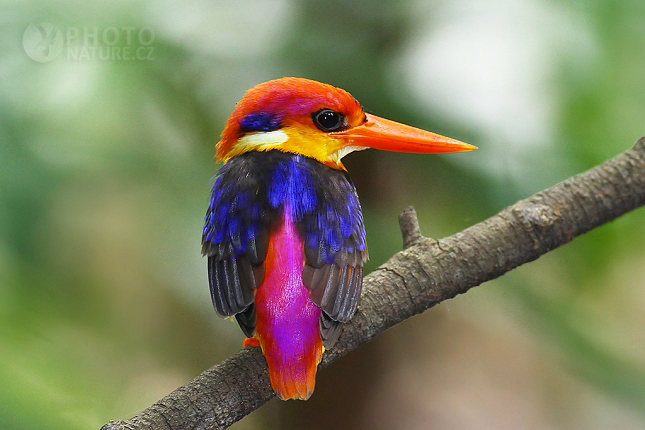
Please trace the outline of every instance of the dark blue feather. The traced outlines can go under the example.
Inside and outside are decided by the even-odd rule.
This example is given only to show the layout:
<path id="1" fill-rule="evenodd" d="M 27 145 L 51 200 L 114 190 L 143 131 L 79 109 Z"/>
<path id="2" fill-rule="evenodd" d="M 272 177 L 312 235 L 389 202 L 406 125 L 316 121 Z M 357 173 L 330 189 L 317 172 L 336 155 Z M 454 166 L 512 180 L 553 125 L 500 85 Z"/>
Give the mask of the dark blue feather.
<path id="1" fill-rule="evenodd" d="M 277 130 L 281 127 L 281 120 L 277 114 L 269 112 L 255 112 L 247 115 L 239 121 L 240 129 L 241 133 L 257 131 L 266 132 Z"/>

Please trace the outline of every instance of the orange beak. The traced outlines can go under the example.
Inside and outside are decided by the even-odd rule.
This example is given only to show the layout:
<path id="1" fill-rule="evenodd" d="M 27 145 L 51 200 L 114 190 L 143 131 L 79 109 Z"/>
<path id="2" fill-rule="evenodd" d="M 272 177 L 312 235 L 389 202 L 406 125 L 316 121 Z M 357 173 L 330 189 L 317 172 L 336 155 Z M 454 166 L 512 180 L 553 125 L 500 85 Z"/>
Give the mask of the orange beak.
<path id="1" fill-rule="evenodd" d="M 430 132 L 379 117 L 367 114 L 365 123 L 332 135 L 340 137 L 347 142 L 348 146 L 366 147 L 389 151 L 413 153 L 439 153 L 466 152 L 476 150 L 475 146 Z"/>

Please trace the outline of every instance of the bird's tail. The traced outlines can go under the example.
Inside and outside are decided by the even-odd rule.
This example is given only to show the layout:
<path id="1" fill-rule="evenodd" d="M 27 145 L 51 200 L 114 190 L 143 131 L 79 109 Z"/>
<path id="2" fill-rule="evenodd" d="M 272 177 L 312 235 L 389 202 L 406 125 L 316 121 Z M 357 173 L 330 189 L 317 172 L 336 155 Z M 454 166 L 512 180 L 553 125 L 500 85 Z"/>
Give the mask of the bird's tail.
<path id="1" fill-rule="evenodd" d="M 294 399 L 307 400 L 314 391 L 315 385 L 317 367 L 321 359 L 323 351 L 322 341 L 318 340 L 313 348 L 308 349 L 306 354 L 299 356 L 284 356 L 284 352 L 277 356 L 267 349 L 263 348 L 269 370 L 269 375 L 272 387 L 280 399 L 285 400 Z"/>

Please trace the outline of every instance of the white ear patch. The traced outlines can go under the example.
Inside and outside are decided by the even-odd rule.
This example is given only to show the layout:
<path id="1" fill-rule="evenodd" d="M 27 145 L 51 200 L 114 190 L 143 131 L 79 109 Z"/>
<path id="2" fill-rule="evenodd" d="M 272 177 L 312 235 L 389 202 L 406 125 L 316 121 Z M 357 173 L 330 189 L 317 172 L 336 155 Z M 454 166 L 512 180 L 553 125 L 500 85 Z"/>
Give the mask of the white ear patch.
<path id="1" fill-rule="evenodd" d="M 275 130 L 268 132 L 259 132 L 245 135 L 238 140 L 238 144 L 243 144 L 241 145 L 257 148 L 261 148 L 267 146 L 272 146 L 279 145 L 285 143 L 288 139 L 288 135 L 284 131 L 280 130 Z"/>

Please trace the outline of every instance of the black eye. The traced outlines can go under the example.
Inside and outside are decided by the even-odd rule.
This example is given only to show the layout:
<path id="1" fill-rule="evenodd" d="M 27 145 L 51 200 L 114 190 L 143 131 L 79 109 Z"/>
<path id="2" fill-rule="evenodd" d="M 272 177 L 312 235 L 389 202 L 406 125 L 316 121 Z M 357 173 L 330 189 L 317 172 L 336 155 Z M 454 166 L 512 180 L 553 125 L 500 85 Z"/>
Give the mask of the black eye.
<path id="1" fill-rule="evenodd" d="M 342 130 L 347 128 L 347 124 L 345 116 L 341 113 L 332 110 L 327 108 L 324 108 L 312 113 L 312 119 L 317 128 L 324 132 L 333 132 Z"/>

